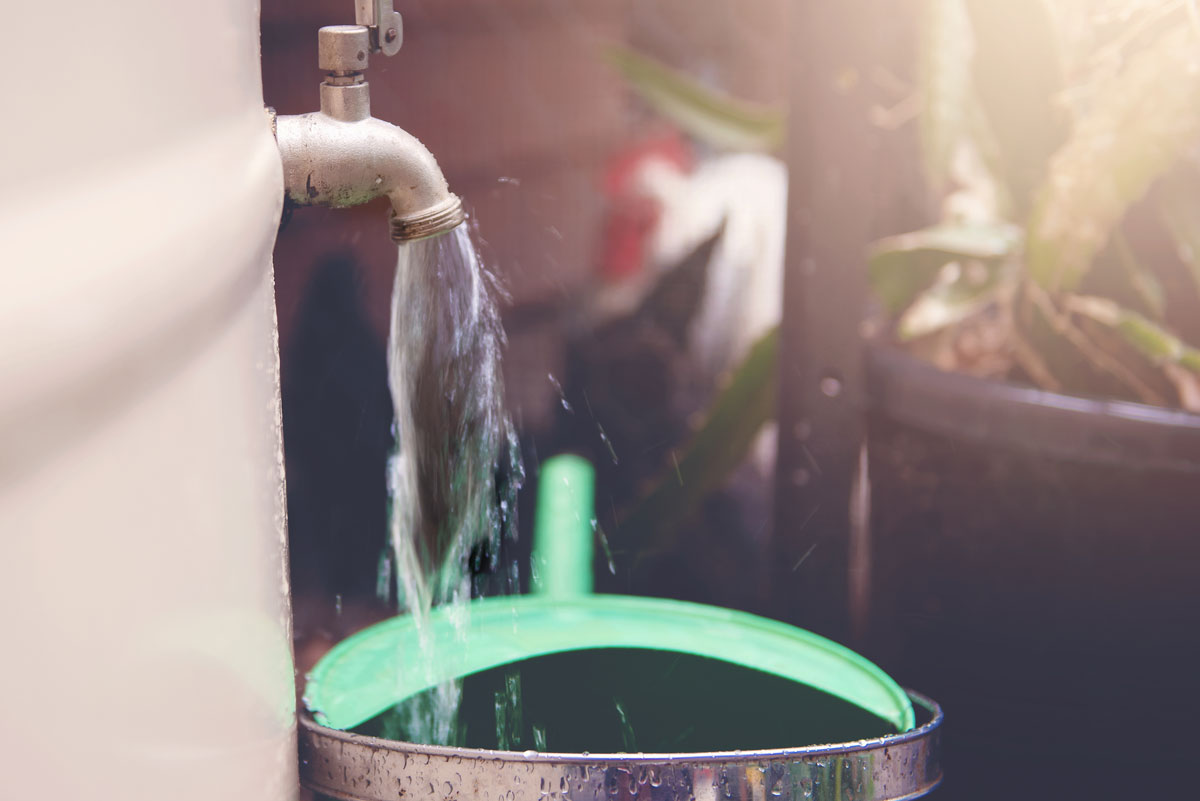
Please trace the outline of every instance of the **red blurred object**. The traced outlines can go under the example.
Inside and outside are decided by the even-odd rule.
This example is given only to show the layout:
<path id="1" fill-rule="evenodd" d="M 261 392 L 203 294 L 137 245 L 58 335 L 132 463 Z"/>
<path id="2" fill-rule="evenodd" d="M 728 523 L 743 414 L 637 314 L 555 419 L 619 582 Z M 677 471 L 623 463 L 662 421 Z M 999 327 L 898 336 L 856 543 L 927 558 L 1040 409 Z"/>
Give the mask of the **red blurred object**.
<path id="1" fill-rule="evenodd" d="M 641 140 L 620 151 L 608 164 L 603 177 L 603 189 L 609 204 L 603 227 L 603 251 L 600 264 L 600 278 L 606 282 L 618 282 L 640 272 L 646 261 L 646 242 L 659 220 L 662 210 L 658 201 L 641 192 L 637 184 L 639 169 L 649 161 L 656 159 L 669 163 L 685 173 L 691 172 L 695 163 L 695 156 L 689 143 L 679 131 L 670 129 Z"/>

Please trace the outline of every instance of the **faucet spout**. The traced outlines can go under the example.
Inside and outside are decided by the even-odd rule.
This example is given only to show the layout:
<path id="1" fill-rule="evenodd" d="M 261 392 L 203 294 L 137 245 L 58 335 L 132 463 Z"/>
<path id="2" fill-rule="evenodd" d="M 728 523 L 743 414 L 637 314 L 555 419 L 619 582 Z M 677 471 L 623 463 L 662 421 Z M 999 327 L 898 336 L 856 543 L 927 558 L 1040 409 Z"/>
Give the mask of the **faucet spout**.
<path id="1" fill-rule="evenodd" d="M 327 75 L 320 87 L 322 110 L 306 114 L 278 116 L 276 120 L 276 137 L 283 161 L 286 197 L 294 204 L 351 207 L 385 195 L 391 201 L 391 236 L 396 241 L 421 239 L 449 231 L 464 221 L 465 213 L 460 199 L 450 191 L 446 180 L 433 155 L 413 136 L 397 126 L 370 116 L 368 85 L 362 76 L 370 46 L 366 26 L 333 26 L 319 29 L 320 65 Z"/>

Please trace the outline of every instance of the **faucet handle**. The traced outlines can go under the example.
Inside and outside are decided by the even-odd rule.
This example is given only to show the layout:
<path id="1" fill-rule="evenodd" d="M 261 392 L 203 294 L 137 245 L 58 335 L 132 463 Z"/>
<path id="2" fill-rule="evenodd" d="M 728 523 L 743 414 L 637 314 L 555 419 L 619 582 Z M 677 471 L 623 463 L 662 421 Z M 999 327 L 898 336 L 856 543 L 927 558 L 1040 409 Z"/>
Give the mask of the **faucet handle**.
<path id="1" fill-rule="evenodd" d="M 360 25 L 322 26 L 318 32 L 318 59 L 320 69 L 325 72 L 340 75 L 363 72 L 368 67 L 368 54 L 370 50 L 370 42 L 368 29 Z"/>
<path id="2" fill-rule="evenodd" d="M 370 34 L 370 42 L 372 50 L 381 52 L 388 56 L 395 55 L 400 49 L 403 39 L 403 29 L 401 15 L 393 10 L 393 0 L 356 0 L 356 24 L 369 28 Z"/>

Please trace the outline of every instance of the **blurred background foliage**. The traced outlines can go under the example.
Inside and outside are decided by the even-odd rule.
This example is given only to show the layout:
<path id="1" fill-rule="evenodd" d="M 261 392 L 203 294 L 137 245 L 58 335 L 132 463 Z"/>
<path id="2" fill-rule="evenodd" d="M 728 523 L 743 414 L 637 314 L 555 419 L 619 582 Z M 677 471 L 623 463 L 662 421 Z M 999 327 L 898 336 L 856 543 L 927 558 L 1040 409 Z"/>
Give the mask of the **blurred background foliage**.
<path id="1" fill-rule="evenodd" d="M 864 258 L 878 307 L 877 335 L 946 369 L 1088 396 L 1109 397 L 1200 411 L 1200 146 L 1200 16 L 1195 3 L 1178 0 L 922 0 L 913 91 L 925 187 L 941 218 L 928 227 L 880 240 Z M 774 417 L 776 329 L 772 329 L 728 375 L 678 457 L 645 486 L 612 538 L 617 548 L 662 549 L 694 516 L 708 490 L 720 486 L 751 451 L 756 434 Z M 625 46 L 611 46 L 604 56 L 648 106 L 708 151 L 774 153 L 782 144 L 786 114 L 780 108 L 745 102 Z"/>
<path id="2" fill-rule="evenodd" d="M 919 73 L 921 154 L 929 192 L 940 205 L 942 217 L 935 226 L 878 241 L 869 258 L 870 277 L 894 342 L 942 367 L 988 377 L 1032 383 L 1046 389 L 1200 410 L 1200 355 L 1196 325 L 1200 294 L 1197 240 L 1200 229 L 1200 19 L 1194 3 L 1176 0 L 1012 0 L 1003 4 L 979 0 L 926 0 L 922 17 Z"/>

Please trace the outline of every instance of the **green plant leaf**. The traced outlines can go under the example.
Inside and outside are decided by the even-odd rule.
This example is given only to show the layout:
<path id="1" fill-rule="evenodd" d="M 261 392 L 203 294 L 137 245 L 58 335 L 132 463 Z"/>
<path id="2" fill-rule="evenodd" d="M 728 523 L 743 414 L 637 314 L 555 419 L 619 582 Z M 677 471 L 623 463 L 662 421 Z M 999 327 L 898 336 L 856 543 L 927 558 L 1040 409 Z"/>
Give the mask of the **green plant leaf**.
<path id="1" fill-rule="evenodd" d="M 1160 325 L 1137 313 L 1121 307 L 1107 298 L 1077 295 L 1066 298 L 1065 307 L 1070 311 L 1082 315 L 1115 331 L 1141 354 L 1157 365 L 1174 365 L 1200 373 L 1200 351 L 1188 345 Z"/>
<path id="2" fill-rule="evenodd" d="M 1155 274 L 1140 261 L 1130 245 L 1126 236 L 1119 229 L 1114 232 L 1112 239 L 1118 261 L 1131 288 L 1139 300 L 1154 317 L 1160 320 L 1165 317 L 1166 301 L 1163 288 Z"/>
<path id="3" fill-rule="evenodd" d="M 946 224 L 886 238 L 876 243 L 868 257 L 869 280 L 876 294 L 890 315 L 898 315 L 914 302 L 921 293 L 932 285 L 945 265 L 955 261 L 978 261 L 991 264 L 1008 258 L 1016 253 L 1021 243 L 1021 229 L 1008 224 L 997 223 L 991 225 Z"/>
<path id="4" fill-rule="evenodd" d="M 614 45 L 604 49 L 605 57 L 652 107 L 696 138 L 718 148 L 737 151 L 775 151 L 783 141 L 785 115 L 781 109 L 742 101 L 706 87 L 690 77 L 626 47 Z"/>
<path id="5" fill-rule="evenodd" d="M 997 264 L 987 265 L 976 260 L 965 265 L 956 262 L 946 265 L 933 286 L 921 293 L 899 318 L 896 328 L 897 339 L 903 342 L 925 336 L 963 321 L 996 300 L 1002 288 L 1001 266 Z"/>
<path id="6" fill-rule="evenodd" d="M 1154 46 L 1139 50 L 1096 98 L 1087 114 L 1079 119 L 1071 136 L 1052 158 L 1031 218 L 1026 248 L 1029 275 L 1049 292 L 1075 289 L 1125 213 L 1200 135 L 1200 47 L 1190 26 L 1181 26 L 1162 35 Z"/>
<path id="7" fill-rule="evenodd" d="M 611 541 L 614 549 L 637 552 L 640 557 L 663 550 L 675 536 L 684 522 L 698 507 L 705 494 L 719 487 L 745 459 L 761 427 L 774 417 L 777 388 L 777 359 L 779 332 L 776 326 L 757 341 L 733 374 L 731 381 L 718 395 L 710 407 L 707 420 L 691 440 L 682 458 L 659 477 L 654 486 L 621 524 Z"/>
<path id="8" fill-rule="evenodd" d="M 1186 178 L 1182 176 L 1169 176 L 1162 183 L 1162 190 L 1159 200 L 1159 212 L 1164 225 L 1173 240 L 1177 254 L 1188 269 L 1196 291 L 1200 293 L 1200 185 L 1190 173 Z"/>
<path id="9" fill-rule="evenodd" d="M 926 177 L 934 193 L 941 196 L 947 186 L 956 149 L 971 133 L 972 86 L 970 76 L 973 48 L 970 24 L 963 0 L 924 0 L 920 29 L 919 60 L 918 68 L 922 105 L 920 120 L 920 136 Z"/>
<path id="10" fill-rule="evenodd" d="M 1078 323 L 1089 321 L 1063 308 L 1061 299 L 1054 299 L 1030 281 L 1023 286 L 1015 314 L 1019 337 L 1029 347 L 1025 355 L 1040 363 L 1044 375 L 1030 375 L 1043 387 L 1057 391 L 1092 397 L 1107 397 L 1162 404 L 1166 399 L 1157 393 L 1119 358 L 1112 353 L 1112 344 L 1121 341 L 1108 328 L 1094 325 L 1090 331 Z M 1093 335 L 1098 327 L 1109 337 L 1108 347 L 1099 344 Z"/>
<path id="11" fill-rule="evenodd" d="M 995 174 L 1003 181 L 1017 217 L 1024 218 L 1032 203 L 1033 193 L 1044 175 L 1047 162 L 1068 136 L 1069 116 L 1057 100 L 1064 84 L 1058 36 L 1045 0 L 965 0 L 975 47 L 972 73 L 976 96 L 985 118 L 996 153 Z"/>

